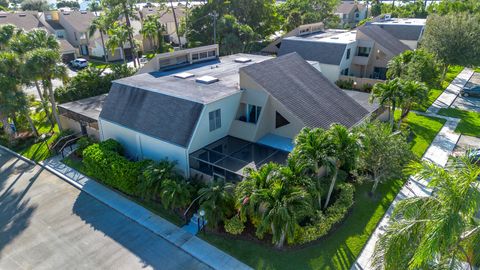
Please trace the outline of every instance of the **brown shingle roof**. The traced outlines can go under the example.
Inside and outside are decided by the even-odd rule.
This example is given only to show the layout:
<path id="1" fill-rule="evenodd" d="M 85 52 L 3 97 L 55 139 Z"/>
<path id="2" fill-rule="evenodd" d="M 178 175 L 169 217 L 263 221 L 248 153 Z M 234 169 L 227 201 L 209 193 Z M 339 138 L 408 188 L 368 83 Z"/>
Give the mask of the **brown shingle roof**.
<path id="1" fill-rule="evenodd" d="M 92 12 L 86 11 L 64 11 L 60 13 L 64 20 L 68 22 L 73 28 L 79 32 L 87 32 L 95 17 L 95 16 Z"/>
<path id="2" fill-rule="evenodd" d="M 27 31 L 31 30 L 31 29 L 44 27 L 42 23 L 31 13 L 27 12 L 15 13 L 4 12 L 0 12 L 0 25 L 3 24 L 10 24 L 14 25 L 19 28 L 23 29 Z"/>

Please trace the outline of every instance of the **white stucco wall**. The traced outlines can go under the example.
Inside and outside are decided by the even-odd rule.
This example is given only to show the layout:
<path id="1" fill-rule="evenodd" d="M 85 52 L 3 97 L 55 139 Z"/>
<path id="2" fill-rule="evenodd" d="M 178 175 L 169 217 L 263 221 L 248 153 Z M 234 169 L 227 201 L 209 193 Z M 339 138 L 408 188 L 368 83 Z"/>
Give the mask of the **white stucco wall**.
<path id="1" fill-rule="evenodd" d="M 341 72 L 340 66 L 336 65 L 331 65 L 327 64 L 319 63 L 319 67 L 321 72 L 329 81 L 333 82 L 337 81 L 340 75 L 340 70 Z"/>
<path id="2" fill-rule="evenodd" d="M 400 40 L 403 44 L 407 45 L 411 50 L 413 50 L 417 49 L 418 43 L 417 41 L 407 40 Z"/>
<path id="3" fill-rule="evenodd" d="M 111 138 L 119 142 L 124 148 L 128 156 L 132 158 L 143 159 L 150 159 L 158 161 L 165 159 L 176 162 L 176 168 L 185 175 L 188 175 L 188 158 L 187 151 L 185 148 L 142 134 L 103 119 L 99 119 L 99 126 L 101 131 L 100 136 L 102 141 L 106 140 Z"/>
<path id="4" fill-rule="evenodd" d="M 240 102 L 241 94 L 239 91 L 238 93 L 215 102 L 205 105 L 192 137 L 187 152 L 192 153 L 211 143 L 212 143 L 228 135 L 232 122 L 234 119 Z M 209 113 L 218 109 L 220 109 L 221 113 L 221 127 L 213 131 L 209 131 Z"/>

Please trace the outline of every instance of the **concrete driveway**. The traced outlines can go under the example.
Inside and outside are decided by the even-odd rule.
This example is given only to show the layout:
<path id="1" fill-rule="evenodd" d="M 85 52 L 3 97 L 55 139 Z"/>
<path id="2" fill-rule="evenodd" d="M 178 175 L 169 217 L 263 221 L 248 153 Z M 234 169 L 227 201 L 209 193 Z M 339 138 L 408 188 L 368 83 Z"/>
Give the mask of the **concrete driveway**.
<path id="1" fill-rule="evenodd" d="M 187 253 L 85 193 L 80 191 L 39 166 L 32 165 L 12 155 L 0 148 L 0 269 L 208 269 L 208 267 Z"/>
<path id="2" fill-rule="evenodd" d="M 463 97 L 459 95 L 458 96 L 452 105 L 453 108 L 457 108 L 458 109 L 471 111 L 480 112 L 480 98 L 478 97 Z M 476 72 L 471 76 L 471 77 L 465 86 L 467 87 L 471 87 L 476 85 L 480 85 L 480 73 Z"/>

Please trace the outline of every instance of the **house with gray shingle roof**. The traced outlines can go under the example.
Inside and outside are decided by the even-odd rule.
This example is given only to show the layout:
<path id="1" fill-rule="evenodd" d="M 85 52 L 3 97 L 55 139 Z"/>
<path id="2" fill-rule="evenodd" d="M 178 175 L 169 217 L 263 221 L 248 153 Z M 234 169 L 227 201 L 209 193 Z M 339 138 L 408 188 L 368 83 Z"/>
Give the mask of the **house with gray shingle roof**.
<path id="1" fill-rule="evenodd" d="M 132 159 L 168 159 L 176 162 L 178 170 L 187 176 L 198 175 L 208 178 L 221 178 L 234 181 L 242 179 L 245 167 L 257 168 L 270 161 L 283 162 L 293 148 L 293 140 L 303 127 L 327 128 L 335 122 L 352 128 L 369 116 L 371 110 L 361 105 L 330 81 L 296 52 L 275 58 L 268 56 L 241 54 L 219 57 L 199 59 L 201 52 L 204 48 L 197 48 L 200 52 L 193 61 L 166 67 L 159 64 L 147 64 L 148 70 L 144 70 L 133 76 L 114 81 L 111 90 L 106 99 L 98 119 L 101 140 L 114 139 L 120 142 Z M 165 62 L 169 54 L 177 62 L 180 52 L 174 52 L 150 61 Z M 194 52 L 190 48 L 188 58 L 192 61 Z"/>
<path id="2" fill-rule="evenodd" d="M 363 20 L 367 17 L 367 10 L 366 6 L 355 1 L 341 1 L 337 7 L 335 13 L 340 19 L 342 25 L 354 26 L 358 23 Z"/>
<path id="3" fill-rule="evenodd" d="M 321 33 L 299 37 L 291 37 L 283 40 L 278 55 L 284 55 L 295 51 L 307 60 L 316 62 L 320 71 L 332 82 L 349 79 L 364 78 L 374 80 L 361 80 L 372 83 L 376 80 L 386 80 L 387 63 L 395 56 L 407 50 L 415 50 L 422 36 L 425 23 L 425 19 L 395 19 L 388 18 L 372 22 L 351 31 L 327 30 Z"/>

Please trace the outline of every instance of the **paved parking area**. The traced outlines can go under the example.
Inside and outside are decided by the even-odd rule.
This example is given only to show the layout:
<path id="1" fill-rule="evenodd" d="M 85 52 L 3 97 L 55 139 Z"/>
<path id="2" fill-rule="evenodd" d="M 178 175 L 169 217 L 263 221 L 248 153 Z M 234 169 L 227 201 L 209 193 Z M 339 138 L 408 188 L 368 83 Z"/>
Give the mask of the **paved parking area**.
<path id="1" fill-rule="evenodd" d="M 480 113 L 480 98 L 476 97 L 463 97 L 459 95 L 451 106 L 451 107 L 460 109 L 462 110 L 475 111 Z M 480 73 L 476 72 L 475 72 L 469 80 L 465 86 L 470 87 L 476 85 L 480 85 Z"/>
<path id="2" fill-rule="evenodd" d="M 454 157 L 455 156 L 460 156 L 464 154 L 467 150 L 472 149 L 476 149 L 480 148 L 480 138 L 465 135 L 461 135 L 453 152 Z"/>
<path id="3" fill-rule="evenodd" d="M 0 148 L 0 269 L 209 269 L 209 267 L 169 242 L 87 194 L 75 188 L 39 166 L 32 165 L 14 156 Z"/>

